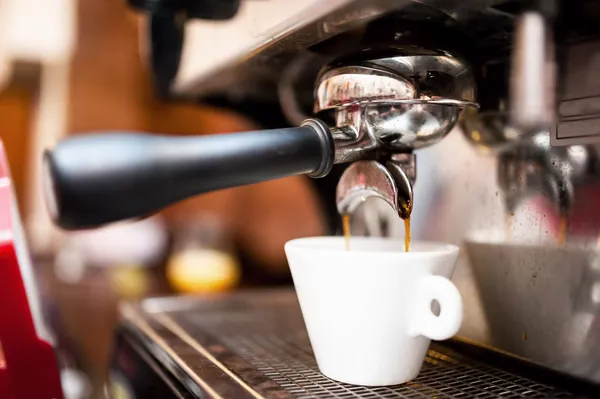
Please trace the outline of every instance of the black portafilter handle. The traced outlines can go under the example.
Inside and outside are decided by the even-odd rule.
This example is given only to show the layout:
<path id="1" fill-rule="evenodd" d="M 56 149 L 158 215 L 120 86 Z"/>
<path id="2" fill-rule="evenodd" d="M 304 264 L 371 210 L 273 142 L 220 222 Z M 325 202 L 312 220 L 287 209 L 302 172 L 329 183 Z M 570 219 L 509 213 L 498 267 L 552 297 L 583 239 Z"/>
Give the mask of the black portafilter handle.
<path id="1" fill-rule="evenodd" d="M 266 181 L 293 175 L 308 174 L 313 177 L 327 176 L 333 165 L 334 159 L 333 139 L 327 125 L 317 119 L 308 119 L 300 127 L 195 137 L 178 137 L 137 133 L 96 133 L 64 139 L 52 150 L 44 153 L 44 179 L 46 203 L 55 223 L 64 229 L 71 230 L 88 229 L 119 221 L 145 217 L 169 205 L 192 196 L 216 190 Z"/>

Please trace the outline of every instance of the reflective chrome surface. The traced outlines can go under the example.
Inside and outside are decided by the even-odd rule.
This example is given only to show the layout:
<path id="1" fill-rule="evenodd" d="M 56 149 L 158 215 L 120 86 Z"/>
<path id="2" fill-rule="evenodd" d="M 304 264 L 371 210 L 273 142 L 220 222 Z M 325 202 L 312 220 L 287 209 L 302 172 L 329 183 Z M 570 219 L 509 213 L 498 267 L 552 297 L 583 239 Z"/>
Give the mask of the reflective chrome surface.
<path id="1" fill-rule="evenodd" d="M 461 110 L 460 106 L 425 103 L 398 104 L 382 104 L 357 107 L 344 107 L 335 111 L 335 123 L 338 133 L 334 136 L 335 144 L 335 163 L 349 162 L 361 159 L 377 150 L 382 150 L 405 153 L 435 144 L 448 134 L 456 124 L 459 118 Z"/>
<path id="2" fill-rule="evenodd" d="M 550 146 L 549 132 L 545 131 L 533 135 L 511 150 L 502 152 L 498 157 L 498 185 L 502 189 L 508 213 L 514 213 L 521 203 L 533 196 L 542 196 L 547 203 L 552 205 L 555 211 L 566 217 L 575 210 L 575 189 L 577 185 L 585 185 L 596 179 L 599 172 L 598 165 L 598 148 L 594 146 L 575 146 L 554 148 Z"/>
<path id="3" fill-rule="evenodd" d="M 393 50 L 399 55 L 388 58 L 366 58 L 353 64 L 324 69 L 317 80 L 315 92 L 315 113 L 333 112 L 335 123 L 333 131 L 336 163 L 351 162 L 375 156 L 378 160 L 377 151 L 391 152 L 392 161 L 388 154 L 381 159 L 385 166 L 376 162 L 360 162 L 348 168 L 338 184 L 337 204 L 339 212 L 343 214 L 353 213 L 360 204 L 370 197 L 379 197 L 389 204 L 395 212 L 405 218 L 410 216 L 412 209 L 412 185 L 416 177 L 416 167 L 415 158 L 409 154 L 414 150 L 435 144 L 448 134 L 458 121 L 460 113 L 464 107 L 479 107 L 475 102 L 475 83 L 468 66 L 457 58 L 438 51 L 430 51 L 413 47 Z"/>
<path id="4" fill-rule="evenodd" d="M 315 113 L 329 111 L 334 113 L 336 128 L 351 128 L 355 133 L 354 140 L 344 139 L 340 144 L 336 158 L 345 162 L 358 159 L 366 152 L 382 149 L 398 152 L 407 152 L 434 144 L 443 138 L 455 125 L 462 109 L 466 107 L 478 107 L 475 101 L 475 83 L 469 67 L 460 59 L 445 53 L 412 47 L 393 49 L 396 54 L 392 57 L 371 59 L 366 51 L 363 59 L 348 65 L 326 68 L 317 79 L 315 94 Z"/>
<path id="5" fill-rule="evenodd" d="M 343 66 L 325 70 L 318 78 L 316 93 L 315 112 L 343 107 L 352 107 L 363 104 L 371 105 L 378 103 L 392 104 L 421 103 L 440 103 L 462 106 L 477 106 L 475 102 L 475 83 L 469 67 L 463 60 L 446 53 L 412 47 L 399 47 L 392 50 L 397 54 L 384 58 L 369 58 L 369 51 L 365 52 L 364 61 L 358 61 L 356 65 Z"/>
<path id="6" fill-rule="evenodd" d="M 413 84 L 402 77 L 384 70 L 357 65 L 338 68 L 327 71 L 320 76 L 316 90 L 315 112 L 342 107 L 352 107 L 364 104 L 370 105 L 374 100 L 381 101 L 398 101 L 417 98 L 417 91 Z"/>
<path id="7" fill-rule="evenodd" d="M 510 115 L 511 125 L 526 133 L 545 128 L 554 122 L 556 118 L 556 71 L 557 67 L 554 51 L 555 44 L 550 23 L 542 13 L 529 11 L 519 16 L 516 23 L 512 56 L 512 67 L 510 81 Z M 555 0 L 548 0 L 549 4 Z"/>
<path id="8" fill-rule="evenodd" d="M 457 122 L 461 108 L 457 105 L 443 105 L 426 102 L 421 104 L 402 104 L 369 106 L 366 111 L 366 123 L 383 148 L 408 151 L 423 148 L 435 144 L 447 135 Z"/>
<path id="9" fill-rule="evenodd" d="M 496 155 L 498 164 L 498 185 L 502 192 L 507 212 L 513 214 L 520 204 L 533 196 L 541 195 L 555 210 L 566 217 L 575 209 L 575 185 L 586 184 L 597 179 L 600 172 L 600 157 L 598 145 L 576 145 L 556 147 L 551 146 L 551 132 L 547 130 L 525 135 L 518 134 L 518 130 L 508 126 L 508 118 L 502 113 L 467 115 L 461 123 L 465 136 L 477 148 Z"/>
<path id="10" fill-rule="evenodd" d="M 550 367 L 596 380 L 600 377 L 600 341 L 597 334 L 600 279 L 598 267 L 598 252 L 593 249 L 586 250 L 576 245 L 563 246 L 517 243 L 501 240 L 497 241 L 481 239 L 466 242 L 464 248 L 469 261 L 487 318 L 489 333 L 488 342 L 504 350 L 536 361 Z"/>
<path id="11" fill-rule="evenodd" d="M 342 163 L 351 162 L 362 159 L 375 150 L 379 144 L 376 137 L 370 134 L 370 130 L 366 120 L 366 108 L 347 108 L 341 110 L 335 114 L 335 125 L 337 134 L 334 133 L 335 153 L 335 163 Z"/>
<path id="12" fill-rule="evenodd" d="M 403 217 L 409 216 L 412 210 L 412 185 L 402 168 L 392 162 L 388 163 L 387 168 L 375 161 L 357 161 L 350 165 L 343 174 L 337 186 L 336 201 L 338 212 L 343 215 L 352 214 L 362 204 L 372 197 L 383 199 L 395 212 Z"/>

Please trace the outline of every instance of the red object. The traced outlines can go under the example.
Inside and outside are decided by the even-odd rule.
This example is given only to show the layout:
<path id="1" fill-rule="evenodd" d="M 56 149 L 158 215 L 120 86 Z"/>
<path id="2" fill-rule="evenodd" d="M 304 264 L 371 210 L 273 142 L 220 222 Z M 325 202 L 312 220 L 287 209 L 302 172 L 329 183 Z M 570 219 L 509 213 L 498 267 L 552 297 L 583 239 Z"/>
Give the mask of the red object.
<path id="1" fill-rule="evenodd" d="M 2 366 L 0 370 L 0 399 L 63 399 L 60 381 L 60 374 L 53 347 L 49 342 L 41 337 L 39 332 L 40 326 L 34 322 L 33 312 L 40 307 L 31 306 L 30 302 L 38 299 L 31 293 L 34 288 L 33 281 L 27 281 L 27 287 L 31 295 L 27 296 L 26 279 L 32 277 L 31 265 L 22 233 L 17 206 L 14 199 L 11 177 L 4 147 L 0 141 L 0 338 Z M 41 315 L 38 315 L 37 322 L 41 321 Z"/>
<path id="2" fill-rule="evenodd" d="M 573 205 L 566 216 L 566 226 L 565 233 L 568 235 L 590 237 L 597 236 L 600 232 L 600 186 L 592 184 L 588 184 L 576 188 L 573 198 L 574 198 Z M 548 220 L 550 228 L 555 235 L 560 234 L 561 226 L 561 216 L 551 202 L 541 196 L 540 198 L 536 199 L 535 203 L 541 214 L 545 215 Z"/>
<path id="3" fill-rule="evenodd" d="M 8 373 L 6 368 L 6 364 L 2 355 L 1 357 L 0 355 L 0 397 L 4 398 L 5 397 L 10 397 L 10 387 L 8 377 Z"/>

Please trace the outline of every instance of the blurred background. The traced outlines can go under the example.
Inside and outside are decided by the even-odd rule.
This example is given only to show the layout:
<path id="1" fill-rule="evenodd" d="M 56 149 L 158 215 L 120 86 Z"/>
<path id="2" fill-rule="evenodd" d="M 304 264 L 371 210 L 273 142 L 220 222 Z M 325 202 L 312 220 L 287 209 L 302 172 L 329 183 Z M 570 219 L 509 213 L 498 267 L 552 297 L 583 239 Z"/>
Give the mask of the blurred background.
<path id="1" fill-rule="evenodd" d="M 296 237 L 326 234 L 332 228 L 321 198 L 329 198 L 332 205 L 334 185 L 317 188 L 306 177 L 298 177 L 213 193 L 178 204 L 153 217 L 133 223 L 123 223 L 95 231 L 65 233 L 54 228 L 46 213 L 41 193 L 40 164 L 42 151 L 64 136 L 99 130 L 125 130 L 157 132 L 171 134 L 213 134 L 283 126 L 281 115 L 262 115 L 250 105 L 248 114 L 236 114 L 217 103 L 192 105 L 163 102 L 154 94 L 146 63 L 144 21 L 118 0 L 0 0 L 0 136 L 7 150 L 21 212 L 34 262 L 45 313 L 56 335 L 60 360 L 66 371 L 63 377 L 67 395 L 72 398 L 99 397 L 110 351 L 110 342 L 118 301 L 175 293 L 199 295 L 247 287 L 290 283 L 283 247 L 284 242 Z M 219 38 L 225 47 L 228 38 Z"/>

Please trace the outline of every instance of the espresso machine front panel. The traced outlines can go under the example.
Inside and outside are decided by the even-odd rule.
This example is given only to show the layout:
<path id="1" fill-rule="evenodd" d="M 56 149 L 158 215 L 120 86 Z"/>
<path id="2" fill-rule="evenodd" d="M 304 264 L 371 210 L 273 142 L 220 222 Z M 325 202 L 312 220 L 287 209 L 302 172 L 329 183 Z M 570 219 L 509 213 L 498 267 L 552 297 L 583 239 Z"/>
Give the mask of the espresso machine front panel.
<path id="1" fill-rule="evenodd" d="M 181 49 L 181 64 L 172 81 L 171 90 L 173 94 L 187 98 L 225 91 L 237 95 L 252 93 L 253 96 L 276 96 L 276 85 L 283 66 L 312 46 L 345 32 L 362 27 L 366 23 L 408 4 L 411 0 L 371 0 L 367 2 L 359 0 L 319 0 L 297 1 L 280 0 L 256 1 L 241 1 L 239 12 L 229 21 L 214 23 L 196 20 L 186 24 L 185 31 L 186 38 Z"/>
<path id="2" fill-rule="evenodd" d="M 355 57 L 366 49 L 396 48 L 409 45 L 461 55 L 474 75 L 476 97 L 443 95 L 448 98 L 477 101 L 477 107 L 465 108 L 453 130 L 437 144 L 427 148 L 411 147 L 413 170 L 418 170 L 419 180 L 409 179 L 414 184 L 413 237 L 455 243 L 461 246 L 459 266 L 454 278 L 465 298 L 466 316 L 460 339 L 507 353 L 577 377 L 600 382 L 600 318 L 600 263 L 598 253 L 600 242 L 600 122 L 598 64 L 600 57 L 600 1 L 545 2 L 489 0 L 453 1 L 342 0 L 327 2 L 272 2 L 243 1 L 238 16 L 218 27 L 199 21 L 188 24 L 178 72 L 171 80 L 170 96 L 196 99 L 216 94 L 232 98 L 277 98 L 291 124 L 296 125 L 314 113 L 342 130 L 334 132 L 335 140 L 359 132 L 343 130 L 349 123 L 356 128 L 366 117 L 347 111 L 330 112 L 321 107 L 318 82 L 336 75 L 336 67 L 380 68 L 385 71 L 401 71 L 384 57 Z M 202 49 L 209 47 L 211 28 L 234 33 L 245 29 L 252 34 L 212 57 Z M 397 213 L 389 211 L 391 200 L 383 207 L 368 201 L 363 207 L 377 209 L 367 213 L 388 223 L 391 234 L 402 234 Z M 251 14 L 267 20 L 252 25 Z M 268 12 L 284 6 L 286 12 Z M 395 83 L 407 76 L 400 72 Z M 361 150 L 371 144 L 362 140 Z"/>
<path id="3" fill-rule="evenodd" d="M 561 92 L 561 97 L 558 107 L 559 121 L 551 127 L 551 145 L 556 146 L 564 146 L 594 144 L 600 142 L 600 96 L 600 80 L 596 74 L 600 66 L 600 40 L 590 40 L 574 44 L 565 49 L 565 56 L 563 82 L 563 88 Z"/>

